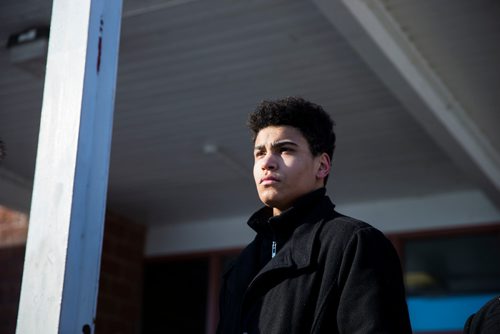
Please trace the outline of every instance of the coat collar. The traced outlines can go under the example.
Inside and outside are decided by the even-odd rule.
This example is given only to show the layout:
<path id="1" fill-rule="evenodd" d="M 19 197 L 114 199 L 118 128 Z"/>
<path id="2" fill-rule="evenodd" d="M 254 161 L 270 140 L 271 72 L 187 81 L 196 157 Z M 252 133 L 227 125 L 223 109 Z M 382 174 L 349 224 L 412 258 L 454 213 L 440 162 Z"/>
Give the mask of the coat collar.
<path id="1" fill-rule="evenodd" d="M 252 215 L 247 224 L 258 233 L 266 237 L 275 238 L 275 237 L 288 239 L 290 235 L 297 227 L 303 223 L 303 219 L 316 205 L 324 196 L 325 198 L 326 188 L 320 188 L 305 195 L 300 198 L 288 209 L 277 216 L 272 216 L 272 208 L 268 207 L 263 207 Z"/>
<path id="2" fill-rule="evenodd" d="M 314 265 L 316 258 L 316 245 L 323 222 L 331 219 L 335 214 L 334 205 L 326 195 L 323 189 L 305 201 L 299 216 L 289 215 L 295 218 L 298 223 L 292 230 L 288 242 L 278 251 L 277 255 L 268 262 L 257 272 L 253 272 L 257 259 L 265 238 L 262 234 L 267 232 L 269 216 L 262 221 L 262 212 L 256 212 L 249 221 L 249 225 L 258 231 L 256 238 L 241 254 L 235 265 L 228 269 L 224 276 L 227 280 L 226 287 L 233 295 L 243 295 L 242 307 L 245 308 L 254 297 L 264 290 L 266 285 L 281 277 L 286 277 L 290 272 Z M 294 205 L 295 209 L 303 205 Z M 254 220 L 258 217 L 258 222 Z"/>
<path id="3" fill-rule="evenodd" d="M 265 207 L 253 215 L 249 221 L 249 225 L 259 233 L 269 237 L 269 233 L 277 233 L 277 238 L 286 238 L 287 241 L 282 249 L 280 249 L 275 258 L 272 259 L 263 267 L 258 276 L 263 273 L 276 269 L 286 268 L 297 269 L 305 268 L 311 264 L 313 259 L 313 252 L 317 234 L 324 220 L 329 220 L 334 214 L 334 205 L 325 194 L 325 187 L 306 195 L 297 201 L 295 205 L 278 216 L 274 217 L 268 215 L 267 220 L 263 220 L 269 212 Z"/>
<path id="4" fill-rule="evenodd" d="M 337 213 L 333 210 L 334 205 L 327 196 L 323 195 L 310 209 L 301 219 L 302 223 L 294 230 L 289 240 L 281 250 L 252 278 L 249 284 L 242 287 L 246 291 L 244 294 L 244 306 L 257 295 L 264 289 L 266 285 L 281 277 L 289 277 L 289 272 L 299 270 L 313 265 L 316 258 L 315 251 L 319 233 L 324 222 L 330 220 Z M 254 248 L 258 244 L 253 243 Z"/>

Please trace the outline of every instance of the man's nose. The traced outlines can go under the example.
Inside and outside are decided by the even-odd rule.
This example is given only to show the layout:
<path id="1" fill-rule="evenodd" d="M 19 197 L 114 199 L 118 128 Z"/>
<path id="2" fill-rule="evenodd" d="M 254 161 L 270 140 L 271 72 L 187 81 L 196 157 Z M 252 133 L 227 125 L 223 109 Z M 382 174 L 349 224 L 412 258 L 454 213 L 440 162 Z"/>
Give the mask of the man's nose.
<path id="1" fill-rule="evenodd" d="M 277 169 L 278 165 L 277 161 L 277 157 L 273 153 L 269 153 L 265 155 L 266 156 L 262 159 L 262 163 L 261 168 L 264 170 L 273 170 Z"/>

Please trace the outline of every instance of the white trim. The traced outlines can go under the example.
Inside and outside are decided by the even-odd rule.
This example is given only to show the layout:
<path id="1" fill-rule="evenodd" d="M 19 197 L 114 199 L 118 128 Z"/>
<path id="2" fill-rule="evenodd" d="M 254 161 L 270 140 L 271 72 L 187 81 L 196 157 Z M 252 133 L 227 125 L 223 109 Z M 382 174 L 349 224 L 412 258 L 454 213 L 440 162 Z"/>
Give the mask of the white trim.
<path id="1" fill-rule="evenodd" d="M 491 197 L 495 204 L 500 207 L 500 152 L 496 151 L 486 136 L 482 133 L 472 117 L 453 95 L 417 49 L 406 37 L 392 17 L 377 0 L 314 0 L 320 10 L 341 32 L 366 62 L 422 125 L 440 146 L 447 151 L 464 170 L 468 171 Z"/>
<path id="2" fill-rule="evenodd" d="M 339 205 L 336 209 L 342 213 L 367 222 L 386 233 L 419 230 L 433 228 L 456 227 L 500 222 L 500 211 L 479 191 L 471 191 L 436 194 L 423 197 L 391 199 L 361 203 L 355 203 Z M 237 216 L 225 219 L 173 224 L 158 222 L 148 228 L 146 243 L 146 256 L 156 256 L 198 252 L 204 252 L 225 249 L 243 248 L 252 240 L 255 234 L 246 224 L 249 216 Z"/>
<path id="3" fill-rule="evenodd" d="M 338 210 L 342 213 L 367 222 L 386 233 L 415 231 L 427 229 L 435 229 L 451 227 L 480 225 L 500 222 L 500 210 L 479 190 L 437 194 L 421 197 L 395 199 L 375 201 L 363 203 L 355 203 L 339 207 Z"/>
<path id="4" fill-rule="evenodd" d="M 255 234 L 246 224 L 248 217 L 241 216 L 235 217 L 213 220 L 174 224 L 160 222 L 149 227 L 147 233 L 145 255 L 149 256 L 210 251 L 220 249 L 241 248 L 250 242 L 253 238 Z"/>

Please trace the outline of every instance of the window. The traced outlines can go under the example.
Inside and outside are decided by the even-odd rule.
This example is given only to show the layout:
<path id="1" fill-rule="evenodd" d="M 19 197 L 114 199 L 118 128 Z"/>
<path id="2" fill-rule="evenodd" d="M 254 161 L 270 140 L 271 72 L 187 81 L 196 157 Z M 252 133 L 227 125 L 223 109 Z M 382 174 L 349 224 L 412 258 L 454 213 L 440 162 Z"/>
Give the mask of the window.
<path id="1" fill-rule="evenodd" d="M 409 295 L 426 295 L 477 294 L 495 292 L 500 291 L 500 238 L 499 234 L 484 233 L 480 234 L 419 238 L 407 241 L 404 246 L 404 256 L 407 290 Z"/>
<path id="2" fill-rule="evenodd" d="M 491 225 L 390 235 L 389 237 L 395 245 L 401 257 L 407 291 L 409 312 L 414 332 L 437 333 L 462 333 L 463 326 L 469 316 L 477 311 L 489 300 L 495 296 L 500 295 L 500 224 Z"/>

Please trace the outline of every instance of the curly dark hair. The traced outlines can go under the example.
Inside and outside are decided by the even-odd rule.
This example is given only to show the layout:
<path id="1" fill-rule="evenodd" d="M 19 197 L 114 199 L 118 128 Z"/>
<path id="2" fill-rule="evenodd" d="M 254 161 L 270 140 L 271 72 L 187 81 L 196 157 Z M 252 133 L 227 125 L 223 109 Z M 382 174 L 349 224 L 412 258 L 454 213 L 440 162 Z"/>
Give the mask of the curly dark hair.
<path id="1" fill-rule="evenodd" d="M 333 128 L 335 124 L 329 115 L 321 106 L 306 100 L 300 97 L 287 97 L 275 101 L 265 100 L 259 104 L 254 112 L 250 114 L 247 124 L 253 133 L 253 142 L 261 129 L 271 126 L 291 126 L 299 130 L 308 142 L 312 155 L 317 156 L 323 153 L 327 153 L 332 160 L 336 137 Z"/>

